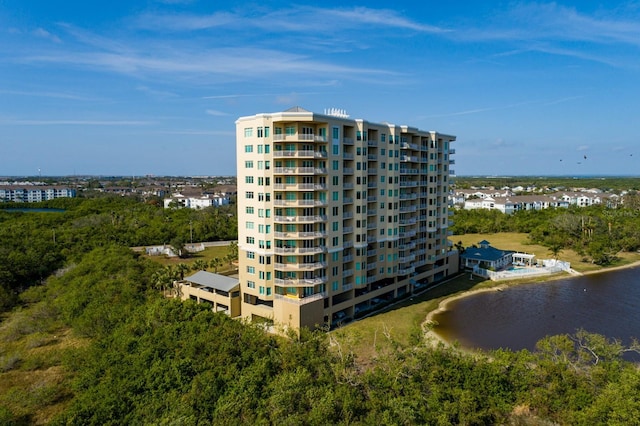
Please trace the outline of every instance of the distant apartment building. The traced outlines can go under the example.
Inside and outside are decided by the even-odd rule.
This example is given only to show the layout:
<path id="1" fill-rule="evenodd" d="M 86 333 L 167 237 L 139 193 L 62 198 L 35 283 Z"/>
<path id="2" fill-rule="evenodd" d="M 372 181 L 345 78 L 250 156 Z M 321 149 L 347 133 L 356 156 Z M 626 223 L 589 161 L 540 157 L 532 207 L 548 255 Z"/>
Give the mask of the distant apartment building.
<path id="1" fill-rule="evenodd" d="M 71 198 L 76 196 L 76 191 L 75 189 L 63 186 L 43 186 L 21 185 L 2 185 L 0 188 L 0 202 L 38 202 L 50 200 L 57 198 Z"/>
<path id="2" fill-rule="evenodd" d="M 168 208 L 172 205 L 195 209 L 201 209 L 209 207 L 217 207 L 230 204 L 230 197 L 226 195 L 210 194 L 204 194 L 196 196 L 188 196 L 178 193 L 171 196 L 172 197 L 164 199 L 164 207 Z"/>
<path id="3" fill-rule="evenodd" d="M 242 117 L 236 121 L 239 249 L 239 280 L 242 300 L 240 313 L 245 319 L 272 322 L 276 325 L 294 328 L 338 325 L 440 280 L 458 271 L 458 256 L 447 239 L 451 223 L 447 197 L 450 181 L 454 136 L 393 124 L 368 122 L 331 111 L 322 115 L 299 108 L 293 108 L 287 111 Z"/>

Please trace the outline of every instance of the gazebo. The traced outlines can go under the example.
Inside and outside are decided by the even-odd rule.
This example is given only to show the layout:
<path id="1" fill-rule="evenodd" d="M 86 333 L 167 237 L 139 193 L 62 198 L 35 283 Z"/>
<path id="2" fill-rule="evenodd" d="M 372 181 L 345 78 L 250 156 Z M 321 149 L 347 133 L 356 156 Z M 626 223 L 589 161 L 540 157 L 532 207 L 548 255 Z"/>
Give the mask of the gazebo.
<path id="1" fill-rule="evenodd" d="M 534 266 L 536 262 L 535 259 L 535 255 L 533 254 L 514 252 L 512 255 L 512 264 L 516 266 L 530 266 L 528 267 Z"/>

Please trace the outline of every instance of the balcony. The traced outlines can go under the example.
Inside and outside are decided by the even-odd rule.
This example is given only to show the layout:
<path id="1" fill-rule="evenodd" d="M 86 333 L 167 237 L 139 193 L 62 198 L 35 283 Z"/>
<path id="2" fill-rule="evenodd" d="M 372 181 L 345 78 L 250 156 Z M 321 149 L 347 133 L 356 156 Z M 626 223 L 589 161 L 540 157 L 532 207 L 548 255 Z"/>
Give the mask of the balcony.
<path id="1" fill-rule="evenodd" d="M 275 238 L 286 239 L 308 239 L 321 238 L 326 236 L 326 233 L 317 231 L 313 232 L 280 232 L 277 231 L 273 233 Z"/>
<path id="2" fill-rule="evenodd" d="M 326 263 L 322 262 L 315 262 L 313 263 L 300 263 L 296 264 L 290 263 L 282 264 L 284 263 L 274 263 L 274 269 L 284 271 L 305 271 L 321 269 L 326 267 Z"/>
<path id="3" fill-rule="evenodd" d="M 367 143 L 368 146 L 374 147 L 378 145 L 378 142 L 375 140 L 368 140 Z"/>
<path id="4" fill-rule="evenodd" d="M 409 231 L 399 232 L 399 238 L 408 238 L 412 237 L 416 235 L 416 231 L 414 230 L 407 230 Z"/>
<path id="5" fill-rule="evenodd" d="M 321 293 L 317 293 L 310 296 L 299 297 L 296 295 L 284 295 L 274 294 L 274 300 L 277 300 L 298 305 L 301 305 L 324 299 L 324 295 Z"/>
<path id="6" fill-rule="evenodd" d="M 413 254 L 411 255 L 402 257 L 402 256 L 398 258 L 398 262 L 401 263 L 407 263 L 411 262 L 415 260 L 415 254 Z"/>
<path id="7" fill-rule="evenodd" d="M 417 210 L 417 206 L 413 205 L 412 206 L 408 206 L 400 207 L 399 210 L 401 213 L 416 212 Z"/>
<path id="8" fill-rule="evenodd" d="M 294 150 L 292 151 L 273 151 L 273 158 L 326 158 L 328 153 L 324 151 L 302 150 Z"/>
<path id="9" fill-rule="evenodd" d="M 327 206 L 327 200 L 274 200 L 273 202 L 275 206 L 288 207 L 304 207 L 323 206 Z"/>
<path id="10" fill-rule="evenodd" d="M 400 269 L 399 267 L 398 271 L 398 275 L 408 275 L 414 272 L 415 272 L 415 267 L 411 266 L 413 267 L 404 268 Z"/>
<path id="11" fill-rule="evenodd" d="M 283 175 L 307 174 L 315 174 L 315 167 L 276 167 L 272 170 L 274 170 L 274 175 L 282 174 Z"/>
<path id="12" fill-rule="evenodd" d="M 298 191 L 322 190 L 326 190 L 326 184 L 301 183 L 297 184 L 287 184 L 277 183 L 273 185 L 275 190 Z"/>
<path id="13" fill-rule="evenodd" d="M 416 243 L 414 242 L 409 242 L 411 243 L 404 244 L 400 244 L 398 247 L 399 250 L 410 250 L 415 248 L 416 247 Z"/>
<path id="14" fill-rule="evenodd" d="M 408 142 L 403 142 L 400 144 L 400 148 L 403 149 L 419 150 L 419 148 L 417 144 L 407 143 Z"/>
<path id="15" fill-rule="evenodd" d="M 274 253 L 279 254 L 288 254 L 305 255 L 324 253 L 327 249 L 323 246 L 318 246 L 314 247 L 274 247 Z"/>
<path id="16" fill-rule="evenodd" d="M 327 220 L 326 216 L 318 215 L 320 216 L 274 216 L 274 223 L 281 223 L 285 224 L 290 223 L 314 223 L 323 222 Z"/>
<path id="17" fill-rule="evenodd" d="M 281 286 L 294 287 L 307 287 L 322 284 L 327 282 L 326 277 L 316 277 L 312 278 L 289 278 L 285 279 L 281 278 L 274 278 L 274 284 Z"/>
<path id="18" fill-rule="evenodd" d="M 400 174 L 418 174 L 419 172 L 419 170 L 414 168 L 400 168 Z"/>

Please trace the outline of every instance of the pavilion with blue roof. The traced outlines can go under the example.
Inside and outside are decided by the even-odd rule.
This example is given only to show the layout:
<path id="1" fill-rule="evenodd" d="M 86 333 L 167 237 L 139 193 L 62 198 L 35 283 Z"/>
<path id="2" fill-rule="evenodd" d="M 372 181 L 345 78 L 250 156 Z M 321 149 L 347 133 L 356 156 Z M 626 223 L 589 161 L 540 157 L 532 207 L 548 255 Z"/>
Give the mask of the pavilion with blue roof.
<path id="1" fill-rule="evenodd" d="M 460 254 L 461 263 L 464 268 L 468 270 L 475 270 L 479 268 L 496 271 L 498 271 L 506 268 L 512 264 L 512 256 L 515 251 L 502 250 L 492 247 L 486 239 L 478 243 L 478 247 L 473 246 L 465 249 L 464 253 Z"/>

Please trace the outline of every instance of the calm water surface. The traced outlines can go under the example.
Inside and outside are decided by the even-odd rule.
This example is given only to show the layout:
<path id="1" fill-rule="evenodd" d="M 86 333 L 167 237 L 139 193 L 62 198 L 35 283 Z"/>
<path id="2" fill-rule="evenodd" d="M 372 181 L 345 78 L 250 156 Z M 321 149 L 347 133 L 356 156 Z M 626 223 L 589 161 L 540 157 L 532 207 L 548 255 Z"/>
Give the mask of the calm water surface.
<path id="1" fill-rule="evenodd" d="M 548 335 L 575 333 L 579 328 L 620 340 L 628 345 L 632 336 L 640 339 L 640 267 L 603 273 L 533 284 L 524 284 L 501 291 L 492 291 L 481 293 L 449 303 L 447 310 L 432 317 L 439 324 L 434 330 L 447 341 L 458 341 L 463 347 L 488 349 L 507 348 L 514 350 L 526 349 L 533 350 L 537 341 Z"/>

